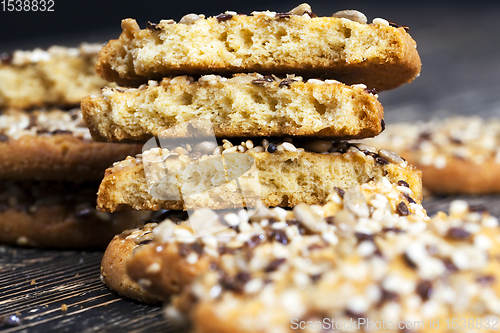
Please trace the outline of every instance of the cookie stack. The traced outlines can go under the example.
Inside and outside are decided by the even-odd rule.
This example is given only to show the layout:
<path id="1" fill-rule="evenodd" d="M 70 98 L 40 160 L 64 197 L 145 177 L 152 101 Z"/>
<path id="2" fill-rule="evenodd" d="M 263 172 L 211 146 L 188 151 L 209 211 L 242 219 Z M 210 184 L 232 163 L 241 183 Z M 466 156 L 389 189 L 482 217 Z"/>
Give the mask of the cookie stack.
<path id="1" fill-rule="evenodd" d="M 178 23 L 166 19 L 141 30 L 133 19 L 122 21 L 123 35 L 103 47 L 96 66 L 100 76 L 124 86 L 103 89 L 103 94 L 82 99 L 83 115 L 96 141 L 148 141 L 142 154 L 117 163 L 107 170 L 98 193 L 98 208 L 109 211 L 131 208 L 140 210 L 167 209 L 164 222 L 150 224 L 118 234 L 106 249 L 101 268 L 103 282 L 124 296 L 151 303 L 170 303 L 165 312 L 172 322 L 189 322 L 196 332 L 280 332 L 345 330 L 354 332 L 404 330 L 424 332 L 437 320 L 445 323 L 448 318 L 465 318 L 469 322 L 500 315 L 499 273 L 499 220 L 460 201 L 452 203 L 450 218 L 442 213 L 430 220 L 421 204 L 421 173 L 392 151 L 344 141 L 348 139 L 376 136 L 383 130 L 382 110 L 375 91 L 393 88 L 415 78 L 421 65 L 412 39 L 403 28 L 378 17 L 369 25 L 364 15 L 356 11 L 341 11 L 330 17 L 317 17 L 305 3 L 285 13 L 255 12 L 248 16 L 229 11 L 212 18 L 194 14 L 185 15 Z M 218 142 L 206 141 L 190 144 L 189 124 L 207 120 Z M 242 155 L 254 162 L 256 178 L 225 179 L 212 171 L 219 162 L 229 174 L 241 175 Z M 262 206 L 256 207 L 238 199 L 246 183 L 259 183 Z M 198 237 L 193 226 L 222 224 L 227 227 Z M 150 172 L 157 167 L 168 170 L 151 182 Z M 247 209 L 225 210 L 247 205 Z M 178 194 L 190 192 L 189 199 Z"/>
<path id="2" fill-rule="evenodd" d="M 188 206 L 184 197 L 166 198 L 175 189 L 169 184 L 159 184 L 165 196 L 152 194 L 145 167 L 154 162 L 186 166 L 196 161 L 200 166 L 194 173 L 202 174 L 206 171 L 202 162 L 220 155 L 227 161 L 229 154 L 245 154 L 254 160 L 260 186 L 260 198 L 265 206 L 293 207 L 300 203 L 323 204 L 335 188 L 344 189 L 373 180 L 380 182 L 384 176 L 391 182 L 403 181 L 409 185 L 417 201 L 421 199 L 420 173 L 395 154 L 364 145 L 355 145 L 342 140 L 377 136 L 384 128 L 382 107 L 377 99 L 376 91 L 392 88 L 411 80 L 419 73 L 420 63 L 415 43 L 402 27 L 397 27 L 380 18 L 367 25 L 364 15 L 356 11 L 338 12 L 332 17 L 317 17 L 306 3 L 286 13 L 254 12 L 249 16 L 228 12 L 209 18 L 193 14 L 185 15 L 178 24 L 171 20 L 165 20 L 141 30 L 134 19 L 122 20 L 123 32 L 118 40 L 112 40 L 101 50 L 96 69 L 104 79 L 123 85 L 115 88 L 104 88 L 100 95 L 88 96 L 82 100 L 83 115 L 95 141 L 145 141 L 154 137 L 178 142 L 186 132 L 170 130 L 191 121 L 209 121 L 219 144 L 211 142 L 154 147 L 135 157 L 130 157 L 108 169 L 99 189 L 98 208 L 109 212 L 126 208 L 145 210 L 203 208 L 219 209 L 240 207 L 246 204 L 235 198 L 238 190 L 234 179 L 223 187 L 212 173 L 192 184 L 192 188 L 201 187 L 209 190 L 190 196 Z"/>
<path id="3" fill-rule="evenodd" d="M 104 247 L 116 233 L 133 226 L 148 213 L 134 212 L 125 212 L 118 214 L 109 214 L 96 211 L 95 206 L 98 181 L 103 177 L 104 169 L 115 161 L 140 152 L 140 145 L 110 145 L 93 142 L 83 122 L 80 110 L 75 108 L 83 96 L 100 90 L 106 82 L 97 76 L 93 68 L 100 45 L 83 44 L 78 48 L 52 47 L 46 51 L 38 49 L 31 51 L 17 51 L 1 57 L 0 70 L 0 243 L 38 247 L 71 248 Z"/>

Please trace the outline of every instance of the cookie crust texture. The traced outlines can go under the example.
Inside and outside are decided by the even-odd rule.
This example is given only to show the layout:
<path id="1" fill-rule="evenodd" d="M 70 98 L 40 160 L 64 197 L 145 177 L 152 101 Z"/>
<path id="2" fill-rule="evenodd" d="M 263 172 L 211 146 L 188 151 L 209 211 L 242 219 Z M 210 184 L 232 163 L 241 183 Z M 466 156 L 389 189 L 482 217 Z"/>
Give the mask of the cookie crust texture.
<path id="1" fill-rule="evenodd" d="M 0 179 L 17 180 L 39 180 L 72 181 L 80 182 L 101 180 L 104 174 L 104 170 L 113 163 L 126 157 L 141 152 L 142 144 L 112 144 L 93 142 L 89 132 L 82 120 L 80 110 L 76 109 L 68 111 L 57 109 L 39 109 L 28 111 L 9 109 L 0 114 Z"/>
<path id="2" fill-rule="evenodd" d="M 145 291 L 139 284 L 128 277 L 125 264 L 127 259 L 139 245 L 140 241 L 135 243 L 134 240 L 139 238 L 150 239 L 146 236 L 150 234 L 154 224 L 147 224 L 139 229 L 132 229 L 115 236 L 108 245 L 102 259 L 101 266 L 101 280 L 112 290 L 122 296 L 151 304 L 159 304 L 159 299 L 149 292 Z"/>
<path id="3" fill-rule="evenodd" d="M 345 142 L 339 152 L 325 154 L 306 151 L 285 151 L 283 147 L 289 147 L 286 142 L 277 146 L 275 154 L 264 151 L 263 146 L 253 147 L 243 154 L 249 154 L 255 161 L 258 178 L 260 182 L 260 195 L 264 206 L 293 207 L 299 203 L 314 204 L 324 204 L 327 197 L 335 187 L 344 189 L 374 180 L 379 181 L 385 176 L 392 182 L 403 180 L 409 184 L 418 202 L 422 200 L 421 183 L 421 172 L 396 155 L 389 161 L 381 156 L 387 156 L 385 151 L 376 153 L 369 152 L 365 147 L 347 149 Z M 234 180 L 224 186 L 214 187 L 211 182 L 215 175 L 201 181 L 209 183 L 205 187 L 213 190 L 191 195 L 188 208 L 182 200 L 163 200 L 151 195 L 147 183 L 143 159 L 146 154 L 151 154 L 154 158 L 163 156 L 159 149 L 155 149 L 117 163 L 107 170 L 98 192 L 98 207 L 104 211 L 112 211 L 126 209 L 154 210 L 163 209 L 187 209 L 193 207 L 207 207 L 213 209 L 220 209 L 240 207 L 243 203 L 240 196 L 234 196 L 238 189 Z M 189 155 L 180 156 L 179 161 L 189 161 Z M 202 174 L 205 163 L 201 163 L 196 166 Z M 199 160 L 209 159 L 215 155 L 206 155 Z M 229 151 L 238 150 L 235 145 Z M 168 192 L 171 187 L 162 187 Z M 365 149 L 366 154 L 360 150 Z M 373 152 L 375 147 L 370 147 Z M 145 157 L 150 161 L 150 157 Z"/>
<path id="4" fill-rule="evenodd" d="M 500 120 L 495 118 L 485 119 L 474 117 L 455 116 L 446 118 L 414 123 L 398 123 L 390 125 L 380 136 L 365 141 L 366 143 L 392 150 L 405 158 L 423 172 L 423 186 L 432 193 L 441 194 L 489 194 L 500 193 L 500 147 Z"/>
<path id="5" fill-rule="evenodd" d="M 326 205 L 313 207 L 303 204 L 294 210 L 286 211 L 281 208 L 263 208 L 254 215 L 248 216 L 247 211 L 243 209 L 237 212 L 200 210 L 191 215 L 187 221 L 188 213 L 167 212 L 159 223 L 149 223 L 143 228 L 128 230 L 117 236 L 109 246 L 107 252 L 119 254 L 117 256 L 105 255 L 103 267 L 107 277 L 113 280 L 106 285 L 123 295 L 127 288 L 121 282 L 130 279 L 143 286 L 140 297 L 154 295 L 167 304 L 171 297 L 184 291 L 201 275 L 210 271 L 212 265 L 223 263 L 223 257 L 231 257 L 267 242 L 277 241 L 286 244 L 293 241 L 293 237 L 301 238 L 288 233 L 284 234 L 272 227 L 272 223 L 294 223 L 299 219 L 314 219 L 309 228 L 316 230 L 312 224 L 334 220 L 342 205 L 342 194 L 347 201 L 353 198 L 352 194 L 340 191 L 332 194 Z M 425 211 L 420 204 L 408 201 L 408 197 L 395 189 L 396 185 L 386 182 L 376 184 L 372 182 L 360 186 L 352 192 L 362 206 L 364 198 L 374 198 L 375 192 L 388 197 L 392 213 L 397 215 L 397 206 L 404 204 L 411 213 L 419 216 L 417 220 L 425 217 Z M 242 221 L 240 231 L 226 229 L 195 239 L 192 233 L 192 221 L 201 219 L 211 224 L 215 218 L 227 221 L 238 219 Z M 248 223 L 254 226 L 264 220 L 273 221 L 258 229 L 263 236 L 258 237 L 247 227 Z M 127 275 L 109 271 L 110 262 L 120 266 L 124 261 Z M 300 235 L 308 235 L 311 229 L 301 228 Z M 327 226 L 324 231 L 324 239 L 330 239 L 325 235 L 331 231 Z M 387 226 L 382 224 L 376 227 L 382 229 Z M 118 252 L 119 247 L 128 251 Z M 137 299 L 136 294 L 128 297 Z M 249 217 L 250 222 L 245 222 Z"/>
<path id="6" fill-rule="evenodd" d="M 64 107 L 74 107 L 79 105 L 81 98 L 87 95 L 97 93 L 108 83 L 97 75 L 94 68 L 98 53 L 103 45 L 97 44 L 83 44 L 76 48 L 69 48 L 58 46 L 53 46 L 46 50 L 37 49 L 29 51 L 16 51 L 11 54 L 3 54 L 0 60 L 0 109 L 15 108 L 28 108 L 53 106 Z"/>
<path id="7" fill-rule="evenodd" d="M 236 73 L 288 74 L 293 73 L 310 77 L 332 78 L 350 84 L 363 83 L 380 91 L 394 88 L 412 80 L 419 74 L 421 65 L 415 42 L 403 27 L 397 28 L 389 25 L 385 19 L 370 24 L 360 23 L 346 18 L 332 17 L 312 17 L 306 12 L 296 15 L 281 15 L 268 11 L 264 12 L 253 12 L 251 16 L 227 14 L 206 18 L 199 16 L 193 20 L 181 20 L 178 24 L 171 20 L 163 20 L 142 30 L 134 19 L 126 19 L 121 22 L 123 31 L 118 40 L 109 41 L 100 52 L 96 70 L 104 79 L 126 86 L 136 86 L 150 79 L 160 79 L 165 76 L 214 74 L 229 75 Z"/>
<path id="8" fill-rule="evenodd" d="M 105 248 L 114 235 L 126 229 L 133 228 L 149 216 L 150 212 L 127 211 L 114 214 L 99 212 L 95 209 L 95 194 L 98 184 L 94 183 L 85 183 L 79 184 L 56 181 L 14 181 L 4 180 L 0 186 L 0 243 L 22 246 L 41 248 L 77 249 L 92 248 Z"/>
<path id="9" fill-rule="evenodd" d="M 334 80 L 323 80 L 313 79 L 304 82 L 301 77 L 290 75 L 281 79 L 275 76 L 263 76 L 259 74 L 238 74 L 229 79 L 216 75 L 206 75 L 196 80 L 186 76 L 164 78 L 161 82 L 151 81 L 137 89 L 117 88 L 104 88 L 101 95 L 84 97 L 81 104 L 84 119 L 90 129 L 93 139 L 99 141 L 145 141 L 153 136 L 176 135 L 180 137 L 185 133 L 172 133 L 173 128 L 189 121 L 201 119 L 211 123 L 216 137 L 226 138 L 235 137 L 276 136 L 327 137 L 340 139 L 363 138 L 377 136 L 383 129 L 383 109 L 377 98 L 376 93 L 367 89 L 363 84 L 348 86 Z"/>

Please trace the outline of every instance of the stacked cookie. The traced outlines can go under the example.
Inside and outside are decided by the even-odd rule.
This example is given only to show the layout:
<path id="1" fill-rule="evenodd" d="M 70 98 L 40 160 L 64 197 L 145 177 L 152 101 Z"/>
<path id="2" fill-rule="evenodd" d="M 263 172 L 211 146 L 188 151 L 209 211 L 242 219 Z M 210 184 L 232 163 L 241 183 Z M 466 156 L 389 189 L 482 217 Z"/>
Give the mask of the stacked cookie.
<path id="1" fill-rule="evenodd" d="M 95 141 L 145 141 L 155 136 L 160 146 L 146 148 L 142 154 L 116 164 L 107 171 L 98 193 L 98 208 L 110 212 L 124 208 L 143 209 L 234 208 L 247 204 L 236 198 L 239 185 L 231 179 L 223 187 L 216 175 L 207 170 L 208 161 L 222 157 L 220 163 L 227 169 L 232 154 L 246 154 L 255 164 L 260 185 L 259 198 L 265 206 L 292 207 L 300 203 L 323 204 L 334 188 L 344 189 L 373 180 L 381 181 L 384 176 L 394 182 L 402 180 L 409 184 L 417 200 L 421 200 L 420 173 L 394 153 L 364 145 L 355 145 L 341 140 L 376 136 L 384 127 L 382 107 L 377 99 L 376 90 L 388 89 L 410 81 L 420 72 L 420 61 L 414 43 L 403 27 L 397 27 L 380 18 L 368 25 L 364 15 L 356 11 L 339 12 L 332 17 L 317 17 L 308 5 L 303 4 L 286 13 L 254 12 L 249 16 L 229 12 L 210 18 L 193 14 L 186 15 L 178 23 L 165 19 L 142 30 L 133 19 L 122 21 L 123 32 L 118 40 L 111 41 L 101 50 L 96 68 L 101 77 L 125 86 L 103 89 L 102 94 L 85 97 L 82 102 L 83 115 Z M 204 177 L 189 177 L 186 187 L 212 189 L 190 195 L 189 204 L 180 196 L 170 196 L 181 184 L 172 184 L 168 176 L 158 180 L 153 194 L 149 178 L 149 165 L 161 164 L 169 170 L 191 166 L 193 173 Z M 179 143 L 187 131 L 178 129 L 191 121 L 210 122 L 212 132 L 219 142 Z"/>
<path id="2" fill-rule="evenodd" d="M 422 122 L 392 124 L 382 135 L 365 142 L 392 150 L 403 156 L 411 163 L 423 171 L 423 184 L 425 189 L 438 194 L 490 194 L 500 192 L 500 171 L 498 167 L 500 163 L 500 120 L 492 118 L 487 120 L 477 117 L 452 117 Z"/>
<path id="3" fill-rule="evenodd" d="M 439 316 L 470 313 L 476 303 L 454 308 L 451 299 L 431 299 L 431 288 L 445 292 L 444 282 L 452 272 L 455 279 L 469 283 L 472 276 L 488 276 L 488 261 L 461 260 L 460 253 L 482 258 L 492 254 L 480 244 L 490 229 L 498 226 L 496 219 L 458 203 L 452 211 L 452 219 L 438 215 L 431 224 L 420 204 L 422 198 L 420 172 L 392 151 L 344 141 L 376 136 L 384 129 L 383 112 L 375 91 L 392 88 L 412 80 L 421 68 L 415 44 L 404 28 L 377 18 L 370 25 L 359 11 L 341 11 L 330 17 L 316 17 L 305 3 L 286 13 L 256 12 L 249 16 L 228 12 L 210 18 L 189 13 L 177 23 L 167 19 L 141 30 L 133 19 L 123 20 L 121 38 L 109 42 L 101 51 L 96 67 L 100 75 L 123 86 L 102 89 L 102 93 L 82 99 L 83 117 L 96 141 L 147 142 L 142 154 L 118 162 L 108 169 L 98 191 L 98 208 L 110 212 L 125 209 L 148 210 L 164 209 L 188 211 L 190 216 L 166 216 L 165 222 L 127 231 L 114 239 L 103 258 L 102 273 L 104 283 L 126 296 L 149 302 L 168 302 L 175 294 L 175 313 L 189 313 L 200 331 L 259 331 L 280 332 L 290 326 L 289 318 L 314 318 L 323 315 L 341 319 L 362 317 L 404 319 L 415 313 L 427 319 L 430 309 L 440 308 Z M 238 174 L 245 159 L 252 161 L 256 178 L 225 179 L 212 170 L 218 162 L 228 174 Z M 188 125 L 201 121 L 208 122 L 215 141 L 192 142 Z M 261 207 L 255 210 L 252 202 L 240 200 L 241 184 L 259 183 Z M 486 299 L 481 291 L 473 295 L 485 314 L 495 314 L 498 298 Z M 198 238 L 192 228 L 199 225 L 222 224 L 232 227 Z M 168 171 L 151 183 L 150 173 L 154 166 Z M 220 210 L 245 207 L 249 210 L 225 211 Z M 472 233 L 478 237 L 471 249 Z M 323 294 L 339 300 L 334 304 Z M 189 201 L 179 193 L 190 193 Z M 176 170 L 190 170 L 188 175 Z"/>
<path id="4" fill-rule="evenodd" d="M 98 182 L 103 176 L 105 168 L 114 162 L 141 151 L 140 145 L 110 145 L 93 142 L 83 122 L 80 110 L 75 108 L 83 96 L 99 90 L 106 82 L 95 74 L 93 67 L 100 45 L 83 44 L 78 48 L 52 47 L 48 50 L 17 51 L 9 55 L 2 55 L 0 72 L 0 242 L 25 246 L 69 248 L 104 247 L 116 233 L 133 226 L 148 213 L 136 212 L 124 212 L 120 214 L 109 214 L 96 211 L 95 206 Z"/>
<path id="5" fill-rule="evenodd" d="M 141 229 L 130 230 L 114 238 L 104 256 L 102 266 L 104 282 L 124 295 L 144 301 L 169 303 L 166 313 L 171 322 L 182 324 L 187 318 L 196 332 L 293 332 L 300 328 L 329 329 L 333 327 L 342 328 L 355 332 L 404 330 L 410 328 L 416 332 L 432 332 L 431 323 L 457 317 L 486 323 L 485 332 L 494 332 L 492 325 L 500 315 L 500 282 L 496 277 L 499 273 L 500 236 L 498 219 L 461 201 L 452 202 L 449 216 L 441 212 L 430 220 L 421 206 L 410 197 L 408 187 L 385 181 L 381 183 L 370 182 L 330 196 L 325 206 L 297 205 L 291 212 L 280 208 L 262 209 L 250 216 L 243 210 L 231 217 L 209 210 L 192 215 L 190 219 L 202 219 L 208 223 L 216 217 L 229 220 L 238 219 L 238 227 L 197 238 L 191 235 L 189 222 L 172 216 L 161 224 L 149 224 Z"/>
<path id="6" fill-rule="evenodd" d="M 354 331 L 390 331 L 394 329 L 426 332 L 437 319 L 460 318 L 488 323 L 487 331 L 500 316 L 499 249 L 499 220 L 461 201 L 453 202 L 449 217 L 442 213 L 430 219 L 421 205 L 421 174 L 394 152 L 344 140 L 378 135 L 383 128 L 382 110 L 374 90 L 390 89 L 409 81 L 419 73 L 420 65 L 414 42 L 404 29 L 380 18 L 367 25 L 366 17 L 357 11 L 342 11 L 330 17 L 316 17 L 305 3 L 286 13 L 254 12 L 251 17 L 230 12 L 209 18 L 189 13 L 177 23 L 167 19 L 141 30 L 133 19 L 123 20 L 121 38 L 109 42 L 101 51 L 96 70 L 105 78 L 125 86 L 103 89 L 103 94 L 82 99 L 84 117 L 94 138 L 103 141 L 148 141 L 141 155 L 130 157 L 108 169 L 99 189 L 98 207 L 108 212 L 128 208 L 143 210 L 168 208 L 164 221 L 125 231 L 113 239 L 106 251 L 101 265 L 102 281 L 122 295 L 151 303 L 170 303 L 165 312 L 173 322 L 187 319 L 196 332 L 276 332 L 345 330 Z M 201 122 L 210 122 L 208 131 L 219 140 L 193 143 L 190 128 Z M 260 184 L 260 206 L 239 197 L 250 185 Z M 222 226 L 227 227 L 199 236 L 193 226 Z M 233 178 L 216 173 L 218 164 Z M 247 160 L 253 163 L 251 168 L 244 167 Z M 161 170 L 154 178 L 150 172 Z"/>

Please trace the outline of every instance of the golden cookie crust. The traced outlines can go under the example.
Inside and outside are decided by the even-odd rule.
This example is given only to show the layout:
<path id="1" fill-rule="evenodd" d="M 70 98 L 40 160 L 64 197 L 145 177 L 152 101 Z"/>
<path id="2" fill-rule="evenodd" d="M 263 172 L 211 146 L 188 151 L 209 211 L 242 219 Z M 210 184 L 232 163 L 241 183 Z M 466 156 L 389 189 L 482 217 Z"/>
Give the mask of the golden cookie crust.
<path id="1" fill-rule="evenodd" d="M 139 229 L 132 229 L 114 237 L 106 248 L 101 264 L 101 281 L 105 284 L 112 290 L 116 292 L 120 295 L 126 297 L 150 304 L 159 304 L 159 298 L 141 288 L 139 284 L 133 281 L 126 275 L 125 264 L 127 258 L 132 255 L 133 251 L 141 245 L 133 241 L 137 237 L 143 237 L 151 232 L 154 224 L 148 224 Z"/>
<path id="2" fill-rule="evenodd" d="M 299 203 L 314 204 L 324 204 L 328 195 L 337 187 L 344 189 L 374 180 L 380 182 L 384 176 L 393 183 L 402 180 L 408 183 L 415 199 L 418 203 L 422 199 L 421 184 L 421 173 L 398 156 L 391 155 L 392 161 L 380 157 L 385 156 L 389 159 L 387 151 L 377 151 L 375 147 L 370 147 L 371 152 L 365 146 L 352 147 L 347 143 L 340 143 L 330 149 L 333 153 L 326 154 L 303 151 L 287 151 L 283 148 L 295 145 L 288 143 L 273 144 L 276 148 L 275 153 L 269 153 L 261 146 L 255 146 L 243 154 L 249 154 L 254 158 L 260 183 L 260 193 L 263 205 L 271 206 L 293 207 Z M 99 189 L 97 202 L 99 209 L 110 212 L 127 208 L 145 210 L 172 209 L 187 209 L 183 200 L 163 200 L 152 196 L 148 189 L 143 161 L 145 155 L 150 162 L 152 157 L 160 159 L 166 151 L 155 149 L 146 152 L 134 158 L 130 157 L 108 169 Z M 214 209 L 220 209 L 242 207 L 241 197 L 235 194 L 238 190 L 234 181 L 225 186 L 219 186 L 203 193 L 195 194 L 190 197 L 190 207 L 206 207 Z M 187 161 L 194 155 L 184 155 L 178 160 Z M 204 155 L 200 160 L 209 159 L 212 155 Z M 229 150 L 237 152 L 237 146 L 232 146 Z"/>
<path id="3" fill-rule="evenodd" d="M 365 85 L 346 86 L 335 80 L 324 81 L 316 79 L 305 81 L 300 77 L 289 75 L 283 79 L 269 75 L 265 77 L 259 74 L 238 74 L 229 79 L 214 75 L 203 76 L 197 80 L 186 76 L 164 78 L 161 82 L 151 81 L 137 89 L 117 88 L 104 88 L 100 96 L 88 96 L 83 99 L 81 105 L 84 118 L 95 141 L 147 140 L 153 136 L 167 136 L 166 131 L 185 122 L 202 119 L 211 123 L 216 137 L 292 136 L 315 137 L 330 137 L 340 139 L 362 138 L 376 136 L 383 130 L 383 109 L 374 92 L 367 89 Z"/>
<path id="4" fill-rule="evenodd" d="M 83 184 L 76 184 L 63 182 L 11 181 L 3 181 L 0 187 L 0 242 L 6 244 L 42 248 L 81 249 L 90 248 L 105 248 L 114 235 L 126 229 L 133 228 L 141 221 L 149 216 L 149 212 L 138 212 L 132 211 L 115 214 L 102 213 L 95 210 L 95 191 L 97 187 L 97 183 Z"/>
<path id="5" fill-rule="evenodd" d="M 419 218 L 425 217 L 425 212 L 421 205 L 410 202 L 404 194 L 396 189 L 397 184 L 378 184 L 371 182 L 358 187 L 358 190 L 346 194 L 341 191 L 333 193 L 326 205 L 321 207 L 321 212 L 303 203 L 293 210 L 287 211 L 281 208 L 263 208 L 254 215 L 249 216 L 246 210 L 232 211 L 195 211 L 188 216 L 170 216 L 152 230 L 151 239 L 149 243 L 137 250 L 126 259 L 127 274 L 132 280 L 141 282 L 150 294 L 158 296 L 163 302 L 168 303 L 172 297 L 186 290 L 197 277 L 209 271 L 229 258 L 240 255 L 263 243 L 276 241 L 286 245 L 302 235 L 308 235 L 323 231 L 326 239 L 328 231 L 327 222 L 332 223 L 336 219 L 336 215 L 342 207 L 342 202 L 350 202 L 353 193 L 362 198 L 358 203 L 365 203 L 370 207 L 375 193 L 388 198 L 388 209 L 397 214 L 398 205 L 406 205 L 409 214 L 418 214 Z M 215 233 L 194 238 L 191 227 L 198 218 L 208 223 L 214 218 L 227 221 L 237 219 L 239 227 L 223 229 Z M 291 225 L 304 222 L 304 219 L 312 219 L 312 223 L 297 229 L 297 234 L 280 233 L 281 229 L 272 226 L 276 223 L 281 224 L 286 223 Z M 128 236 L 139 244 L 142 240 L 137 231 Z M 377 226 L 380 230 L 389 226 L 388 220 L 380 222 Z M 227 285 L 232 284 L 235 289 L 239 287 L 238 281 L 227 280 Z M 249 223 L 254 226 L 260 223 L 263 227 L 253 230 Z M 314 223 L 323 224 L 319 229 L 314 229 Z M 411 216 L 408 221 L 413 221 Z"/>
<path id="6" fill-rule="evenodd" d="M 394 88 L 412 80 L 419 74 L 421 65 L 415 42 L 404 29 L 391 26 L 384 20 L 378 20 L 371 24 L 361 23 L 346 18 L 330 17 L 311 17 L 306 11 L 284 16 L 271 12 L 255 12 L 250 16 L 228 13 L 206 19 L 200 16 L 194 20 L 181 20 L 178 24 L 171 20 L 163 20 L 142 30 L 134 19 L 122 20 L 122 33 L 119 39 L 108 42 L 99 54 L 96 70 L 106 80 L 127 86 L 136 86 L 150 79 L 159 79 L 165 76 L 215 74 L 226 75 L 255 72 L 281 75 L 292 73 L 309 77 L 333 78 L 349 84 L 363 83 L 380 91 Z"/>
<path id="7" fill-rule="evenodd" d="M 423 186 L 430 191 L 437 194 L 491 194 L 500 192 L 500 183 L 496 180 L 500 179 L 500 151 L 498 147 L 500 143 L 500 120 L 495 118 L 485 119 L 472 117 L 452 117 L 422 122 L 393 124 L 387 127 L 386 131 L 376 138 L 368 139 L 366 143 L 393 150 L 405 158 L 423 172 Z"/>
<path id="8" fill-rule="evenodd" d="M 94 68 L 98 53 L 101 48 L 101 44 L 87 44 L 83 43 L 77 48 L 69 48 L 58 46 L 53 46 L 46 50 L 37 49 L 29 51 L 16 51 L 11 54 L 3 55 L 0 61 L 0 109 L 11 108 L 28 108 L 50 106 L 66 106 L 70 107 L 78 105 L 82 97 L 99 92 L 101 87 L 105 86 L 106 82 L 97 75 Z"/>
<path id="9" fill-rule="evenodd" d="M 138 144 L 109 144 L 93 142 L 87 128 L 84 127 L 79 110 L 75 109 L 68 112 L 57 109 L 49 110 L 36 110 L 30 112 L 12 109 L 0 114 L 0 179 L 21 180 L 39 180 L 82 181 L 102 179 L 105 169 L 113 163 L 130 155 L 135 155 L 141 151 L 142 146 Z"/>
<path id="10" fill-rule="evenodd" d="M 423 186 L 432 193 L 445 195 L 462 194 L 478 195 L 483 194 L 494 194 L 500 192 L 500 186 L 497 180 L 500 179 L 500 165 L 494 161 L 489 161 L 478 164 L 458 158 L 447 158 L 447 165 L 443 168 L 438 168 L 433 165 L 424 165 L 419 162 L 419 157 L 411 151 L 401 153 L 407 160 L 418 168 L 422 173 Z"/>

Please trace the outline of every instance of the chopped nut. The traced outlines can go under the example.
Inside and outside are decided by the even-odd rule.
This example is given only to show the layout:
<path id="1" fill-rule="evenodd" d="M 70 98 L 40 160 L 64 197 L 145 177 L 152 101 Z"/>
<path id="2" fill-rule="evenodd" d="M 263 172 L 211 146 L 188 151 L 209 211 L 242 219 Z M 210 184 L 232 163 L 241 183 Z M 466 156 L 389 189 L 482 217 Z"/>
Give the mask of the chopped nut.
<path id="1" fill-rule="evenodd" d="M 303 15 L 306 13 L 312 13 L 312 9 L 310 5 L 306 3 L 303 3 L 298 6 L 294 7 L 289 13 L 299 16 Z"/>
<path id="2" fill-rule="evenodd" d="M 285 150 L 288 151 L 292 152 L 296 152 L 297 149 L 296 148 L 294 145 L 288 142 L 284 142 L 282 145 Z"/>
<path id="3" fill-rule="evenodd" d="M 183 16 L 179 22 L 179 24 L 194 24 L 194 23 L 202 18 L 201 16 L 193 13 L 192 13 L 184 16 Z"/>
<path id="4" fill-rule="evenodd" d="M 383 149 L 378 151 L 379 156 L 392 163 L 399 164 L 403 162 L 403 159 L 398 155 L 394 152 L 390 150 Z"/>
<path id="5" fill-rule="evenodd" d="M 376 24 L 384 26 L 389 26 L 389 22 L 386 20 L 382 18 L 374 18 L 372 22 L 374 24 Z"/>
<path id="6" fill-rule="evenodd" d="M 304 227 L 313 232 L 321 231 L 326 223 L 323 218 L 319 216 L 306 204 L 300 203 L 293 210 L 294 213 L 297 219 Z"/>
<path id="7" fill-rule="evenodd" d="M 344 11 L 339 11 L 333 14 L 332 17 L 341 18 L 345 18 L 362 24 L 366 24 L 367 20 L 366 16 L 362 13 L 356 10 L 342 10 Z"/>

